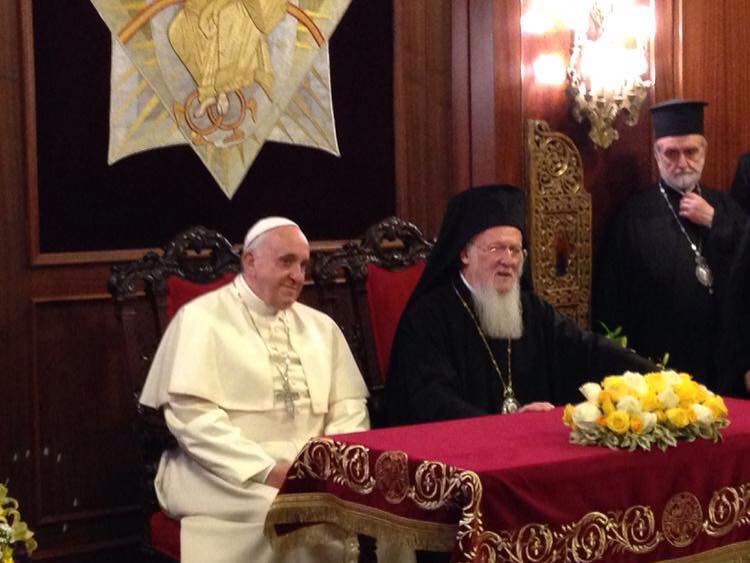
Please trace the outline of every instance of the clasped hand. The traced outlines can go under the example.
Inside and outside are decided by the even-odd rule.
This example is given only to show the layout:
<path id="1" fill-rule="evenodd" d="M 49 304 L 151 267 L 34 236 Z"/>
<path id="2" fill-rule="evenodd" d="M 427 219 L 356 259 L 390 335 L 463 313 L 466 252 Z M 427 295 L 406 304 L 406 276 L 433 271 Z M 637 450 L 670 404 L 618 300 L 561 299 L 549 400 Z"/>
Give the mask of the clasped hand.
<path id="1" fill-rule="evenodd" d="M 696 224 L 708 227 L 711 227 L 714 215 L 714 208 L 701 196 L 693 192 L 685 194 L 680 200 L 679 209 L 679 216 L 685 218 Z"/>

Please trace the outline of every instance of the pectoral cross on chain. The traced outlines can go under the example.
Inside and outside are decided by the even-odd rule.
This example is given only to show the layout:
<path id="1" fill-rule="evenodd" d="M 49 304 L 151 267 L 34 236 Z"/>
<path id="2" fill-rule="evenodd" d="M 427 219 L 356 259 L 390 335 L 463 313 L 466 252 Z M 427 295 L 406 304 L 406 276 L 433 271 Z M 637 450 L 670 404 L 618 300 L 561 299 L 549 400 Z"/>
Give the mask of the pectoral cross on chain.
<path id="1" fill-rule="evenodd" d="M 282 385 L 282 390 L 275 391 L 275 398 L 284 401 L 286 410 L 289 417 L 293 419 L 295 416 L 295 408 L 294 401 L 300 397 L 300 394 L 292 389 L 290 383 L 288 374 L 290 363 L 288 355 L 284 359 L 284 369 L 281 373 Z"/>

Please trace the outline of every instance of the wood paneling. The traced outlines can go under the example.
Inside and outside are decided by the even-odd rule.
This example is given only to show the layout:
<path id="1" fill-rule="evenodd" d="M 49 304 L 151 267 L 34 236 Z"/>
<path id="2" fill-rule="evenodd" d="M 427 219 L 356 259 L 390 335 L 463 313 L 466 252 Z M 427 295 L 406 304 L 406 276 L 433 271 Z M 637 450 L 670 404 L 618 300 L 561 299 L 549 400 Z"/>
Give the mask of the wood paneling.
<path id="1" fill-rule="evenodd" d="M 464 187 L 472 185 L 471 161 L 472 157 L 471 131 L 470 118 L 471 114 L 470 85 L 469 11 L 469 0 L 454 0 L 452 4 L 451 54 L 452 98 L 451 108 L 452 118 L 452 153 L 453 165 L 452 188 L 457 191 Z"/>
<path id="2" fill-rule="evenodd" d="M 12 495 L 22 499 L 31 499 L 35 474 L 33 440 L 35 429 L 30 423 L 28 412 L 33 399 L 29 375 L 31 371 L 31 320 L 30 293 L 25 230 L 25 177 L 23 153 L 23 122 L 24 110 L 21 100 L 21 85 L 20 33 L 18 25 L 18 6 L 16 0 L 0 0 L 0 99 L 4 108 L 0 113 L 0 218 L 0 318 L 0 386 L 3 396 L 3 430 L 0 442 L 0 482 L 9 479 Z M 25 518 L 35 519 L 34 505 L 22 507 Z"/>
<path id="3" fill-rule="evenodd" d="M 451 22 L 453 9 L 450 0 L 410 0 L 406 2 L 394 0 L 394 106 L 397 196 L 397 215 L 414 222 L 430 237 L 437 232 L 445 202 L 454 191 L 451 153 L 453 149 L 451 134 L 452 123 L 451 108 L 453 83 L 451 73 L 452 52 L 451 47 Z"/>
<path id="4" fill-rule="evenodd" d="M 492 0 L 470 0 L 469 5 L 469 69 L 471 157 L 471 178 L 472 186 L 494 182 L 496 172 L 495 149 L 497 138 L 495 124 L 495 98 L 494 53 L 495 45 L 493 39 L 494 13 Z"/>
<path id="5" fill-rule="evenodd" d="M 86 544 L 119 545 L 137 543 L 140 526 L 140 507 L 135 504 L 138 479 L 137 451 L 131 431 L 133 411 L 132 397 L 123 370 L 121 340 L 110 297 L 106 296 L 95 299 L 47 297 L 33 301 L 34 338 L 34 367 L 31 377 L 34 394 L 31 421 L 37 430 L 33 447 L 37 478 L 34 493 L 35 531 L 41 546 L 40 557 L 75 550 Z"/>
<path id="6" fill-rule="evenodd" d="M 744 59 L 750 49 L 750 38 L 747 29 L 750 18 L 750 0 L 682 0 L 682 20 L 677 22 L 679 32 L 683 37 L 682 93 L 685 98 L 706 100 L 709 104 L 705 110 L 705 133 L 709 146 L 704 173 L 704 180 L 707 185 L 725 188 L 731 183 L 739 154 L 750 149 L 750 129 L 746 125 L 750 116 L 750 105 L 747 100 L 747 90 L 750 83 L 750 70 Z"/>
<path id="7" fill-rule="evenodd" d="M 517 185 L 523 185 L 524 153 L 523 149 L 524 123 L 526 116 L 522 106 L 523 85 L 521 80 L 522 74 L 522 39 L 520 25 L 522 4 L 520 0 L 513 1 L 495 0 L 493 4 L 493 26 L 494 50 L 492 69 L 494 77 L 494 129 L 495 133 L 494 154 L 494 173 L 492 181 Z"/>
<path id="8" fill-rule="evenodd" d="M 120 346 L 121 338 L 109 296 L 100 299 L 48 301 L 34 304 L 35 336 L 34 355 L 37 359 L 33 376 L 37 391 L 34 413 L 35 424 L 40 430 L 40 473 L 46 477 L 39 485 L 40 520 L 45 521 L 66 520 L 64 515 L 132 506 L 137 483 L 136 449 L 129 431 L 133 404 L 129 385 L 124 373 Z"/>

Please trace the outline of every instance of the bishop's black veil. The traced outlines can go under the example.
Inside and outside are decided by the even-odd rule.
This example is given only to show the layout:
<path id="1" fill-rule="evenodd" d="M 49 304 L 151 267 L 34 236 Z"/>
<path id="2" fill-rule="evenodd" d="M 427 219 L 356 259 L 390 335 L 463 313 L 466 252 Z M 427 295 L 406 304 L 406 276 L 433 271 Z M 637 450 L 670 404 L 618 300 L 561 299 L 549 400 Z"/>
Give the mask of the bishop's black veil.
<path id="1" fill-rule="evenodd" d="M 526 245 L 525 226 L 525 199 L 523 191 L 518 187 L 506 184 L 494 184 L 470 188 L 454 196 L 449 200 L 441 228 L 422 275 L 406 306 L 406 310 L 423 295 L 456 275 L 460 268 L 460 252 L 474 236 L 489 228 L 502 225 L 516 227 L 521 231 Z M 523 289 L 531 289 L 531 276 L 527 261 L 521 282 Z"/>

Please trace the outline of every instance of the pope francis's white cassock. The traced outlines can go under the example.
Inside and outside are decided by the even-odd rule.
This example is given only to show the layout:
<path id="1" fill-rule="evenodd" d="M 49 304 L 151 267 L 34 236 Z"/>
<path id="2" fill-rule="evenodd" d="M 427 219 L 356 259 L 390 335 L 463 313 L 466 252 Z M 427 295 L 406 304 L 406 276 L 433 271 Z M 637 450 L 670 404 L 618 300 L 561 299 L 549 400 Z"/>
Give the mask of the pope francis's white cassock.
<path id="1" fill-rule="evenodd" d="M 278 490 L 263 483 L 275 462 L 291 462 L 309 437 L 368 429 L 369 423 L 365 402 L 367 390 L 346 341 L 332 318 L 297 302 L 287 309 L 275 311 L 255 295 L 240 274 L 228 285 L 196 299 L 181 308 L 168 327 L 157 352 L 141 396 L 141 403 L 154 408 L 163 408 L 166 421 L 181 447 L 164 453 L 155 482 L 159 501 L 166 513 L 181 520 L 181 549 L 183 562 L 343 561 L 345 556 L 342 543 L 275 554 L 263 533 L 265 515 Z"/>

